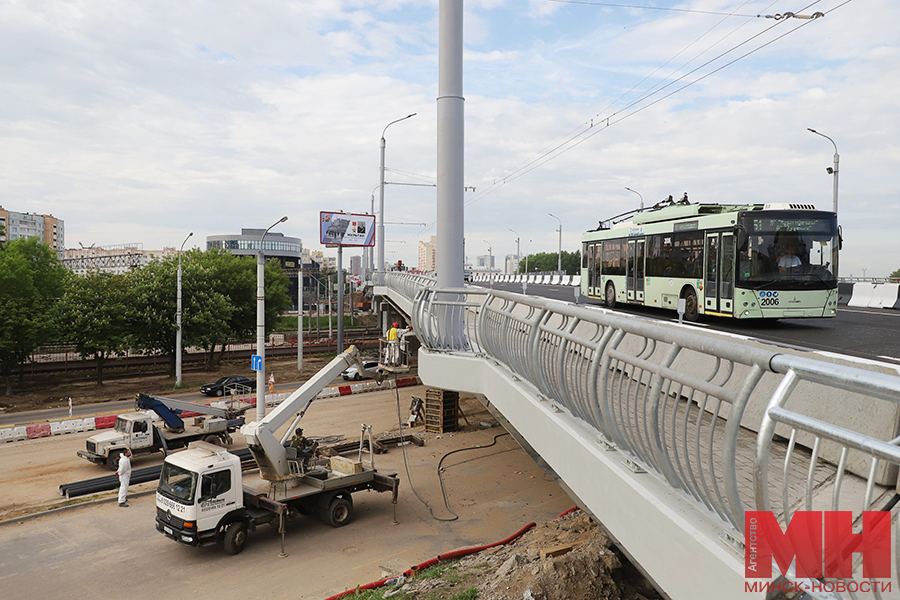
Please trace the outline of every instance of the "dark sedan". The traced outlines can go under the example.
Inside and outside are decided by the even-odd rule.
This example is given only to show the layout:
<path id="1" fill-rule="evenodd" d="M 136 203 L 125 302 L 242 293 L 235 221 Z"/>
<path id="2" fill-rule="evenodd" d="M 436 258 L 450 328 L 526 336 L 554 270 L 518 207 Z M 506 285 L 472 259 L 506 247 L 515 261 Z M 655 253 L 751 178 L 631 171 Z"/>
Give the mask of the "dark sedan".
<path id="1" fill-rule="evenodd" d="M 224 396 L 225 394 L 234 395 L 243 393 L 247 391 L 255 391 L 256 387 L 256 380 L 247 377 L 238 375 L 225 376 L 212 383 L 200 386 L 200 392 L 208 396 Z"/>

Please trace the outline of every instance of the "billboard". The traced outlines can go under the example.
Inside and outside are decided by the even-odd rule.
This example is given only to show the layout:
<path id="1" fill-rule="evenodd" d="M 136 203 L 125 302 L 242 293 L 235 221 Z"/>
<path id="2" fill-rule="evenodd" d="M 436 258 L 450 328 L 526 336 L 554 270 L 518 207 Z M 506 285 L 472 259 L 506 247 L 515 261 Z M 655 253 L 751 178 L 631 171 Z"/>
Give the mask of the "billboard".
<path id="1" fill-rule="evenodd" d="M 320 240 L 323 245 L 364 246 L 369 247 L 374 246 L 375 215 L 367 214 L 351 214 L 336 212 L 329 212 L 321 211 L 320 216 Z"/>

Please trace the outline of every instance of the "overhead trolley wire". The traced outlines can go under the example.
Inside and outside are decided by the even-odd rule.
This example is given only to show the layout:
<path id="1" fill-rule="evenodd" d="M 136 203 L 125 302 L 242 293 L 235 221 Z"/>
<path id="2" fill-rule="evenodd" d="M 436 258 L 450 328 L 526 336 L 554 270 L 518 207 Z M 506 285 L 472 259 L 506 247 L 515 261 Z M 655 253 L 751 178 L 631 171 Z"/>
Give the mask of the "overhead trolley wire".
<path id="1" fill-rule="evenodd" d="M 623 115 L 616 120 L 611 119 L 638 105 L 705 67 L 724 57 L 768 32 L 783 22 L 779 21 L 679 77 L 663 85 L 645 93 L 622 108 L 604 117 L 596 115 L 586 124 L 575 130 L 580 133 L 570 135 L 547 151 L 528 161 L 524 166 L 513 169 L 505 175 L 497 178 L 486 188 L 482 188 L 482 192 L 467 202 L 467 206 L 494 192 L 498 187 L 514 180 L 541 166 L 574 148 L 610 126 L 644 110 L 737 62 L 809 24 L 811 20 L 805 20 L 791 30 L 767 42 L 748 52 L 652 102 Z M 848 0 L 827 12 L 831 12 L 852 1 Z M 816 0 L 802 10 L 807 9 L 823 0 Z M 605 121 L 606 127 L 599 128 Z"/>
<path id="2" fill-rule="evenodd" d="M 811 21 L 829 14 L 853 1 L 845 0 L 831 9 L 811 15 L 801 15 L 791 12 L 764 17 L 775 19 L 775 23 L 693 69 L 662 85 L 647 91 L 621 108 L 604 117 L 600 116 L 670 62 L 712 31 L 718 24 L 692 42 L 589 120 L 547 145 L 530 158 L 519 163 L 504 175 L 495 178 L 464 204 L 468 206 L 490 195 L 505 185 L 561 156 L 609 127 L 645 110 L 774 43 L 808 25 Z M 702 69 L 723 58 L 770 31 L 791 17 L 803 20 L 797 26 L 749 51 L 646 104 L 640 105 Z M 764 15 L 748 15 L 730 12 L 697 11 L 693 10 L 569 0 L 547 0 L 553 2 L 639 9 L 664 10 L 678 12 L 711 14 L 729 17 L 757 18 Z M 436 226 L 436 220 L 412 238 L 416 239 Z M 823 1 L 815 0 L 801 9 L 801 13 Z M 682 69 L 700 56 L 702 52 L 682 66 Z M 733 34 L 733 32 L 718 40 L 720 41 Z"/>

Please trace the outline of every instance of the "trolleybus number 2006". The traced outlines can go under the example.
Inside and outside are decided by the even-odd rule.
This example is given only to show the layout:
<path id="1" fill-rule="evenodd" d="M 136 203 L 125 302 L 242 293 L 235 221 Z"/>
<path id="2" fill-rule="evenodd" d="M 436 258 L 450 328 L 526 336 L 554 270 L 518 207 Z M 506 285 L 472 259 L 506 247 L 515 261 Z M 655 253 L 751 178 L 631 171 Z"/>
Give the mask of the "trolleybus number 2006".
<path id="1" fill-rule="evenodd" d="M 612 309 L 619 303 L 640 305 L 677 310 L 679 301 L 684 300 L 686 318 L 693 321 L 701 314 L 738 318 L 834 317 L 837 309 L 837 285 L 836 272 L 839 244 L 839 235 L 835 213 L 817 210 L 810 204 L 745 205 L 691 204 L 685 199 L 680 202 L 667 202 L 634 214 L 629 220 L 583 234 L 582 294 L 602 300 Z"/>

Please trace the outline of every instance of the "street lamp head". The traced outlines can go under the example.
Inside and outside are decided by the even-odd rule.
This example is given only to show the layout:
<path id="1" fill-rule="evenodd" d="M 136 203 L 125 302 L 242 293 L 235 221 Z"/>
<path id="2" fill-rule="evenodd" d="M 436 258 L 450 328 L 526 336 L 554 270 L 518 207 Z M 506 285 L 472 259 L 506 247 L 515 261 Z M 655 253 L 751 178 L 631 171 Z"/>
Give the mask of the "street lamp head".
<path id="1" fill-rule="evenodd" d="M 417 113 L 412 113 L 402 118 L 392 121 L 386 125 L 382 133 L 381 139 L 384 140 L 384 136 L 386 131 L 388 127 L 393 124 L 410 118 L 417 115 Z"/>
<path id="2" fill-rule="evenodd" d="M 278 223 L 282 223 L 288 220 L 288 218 L 287 216 L 283 216 L 278 222 Z"/>

